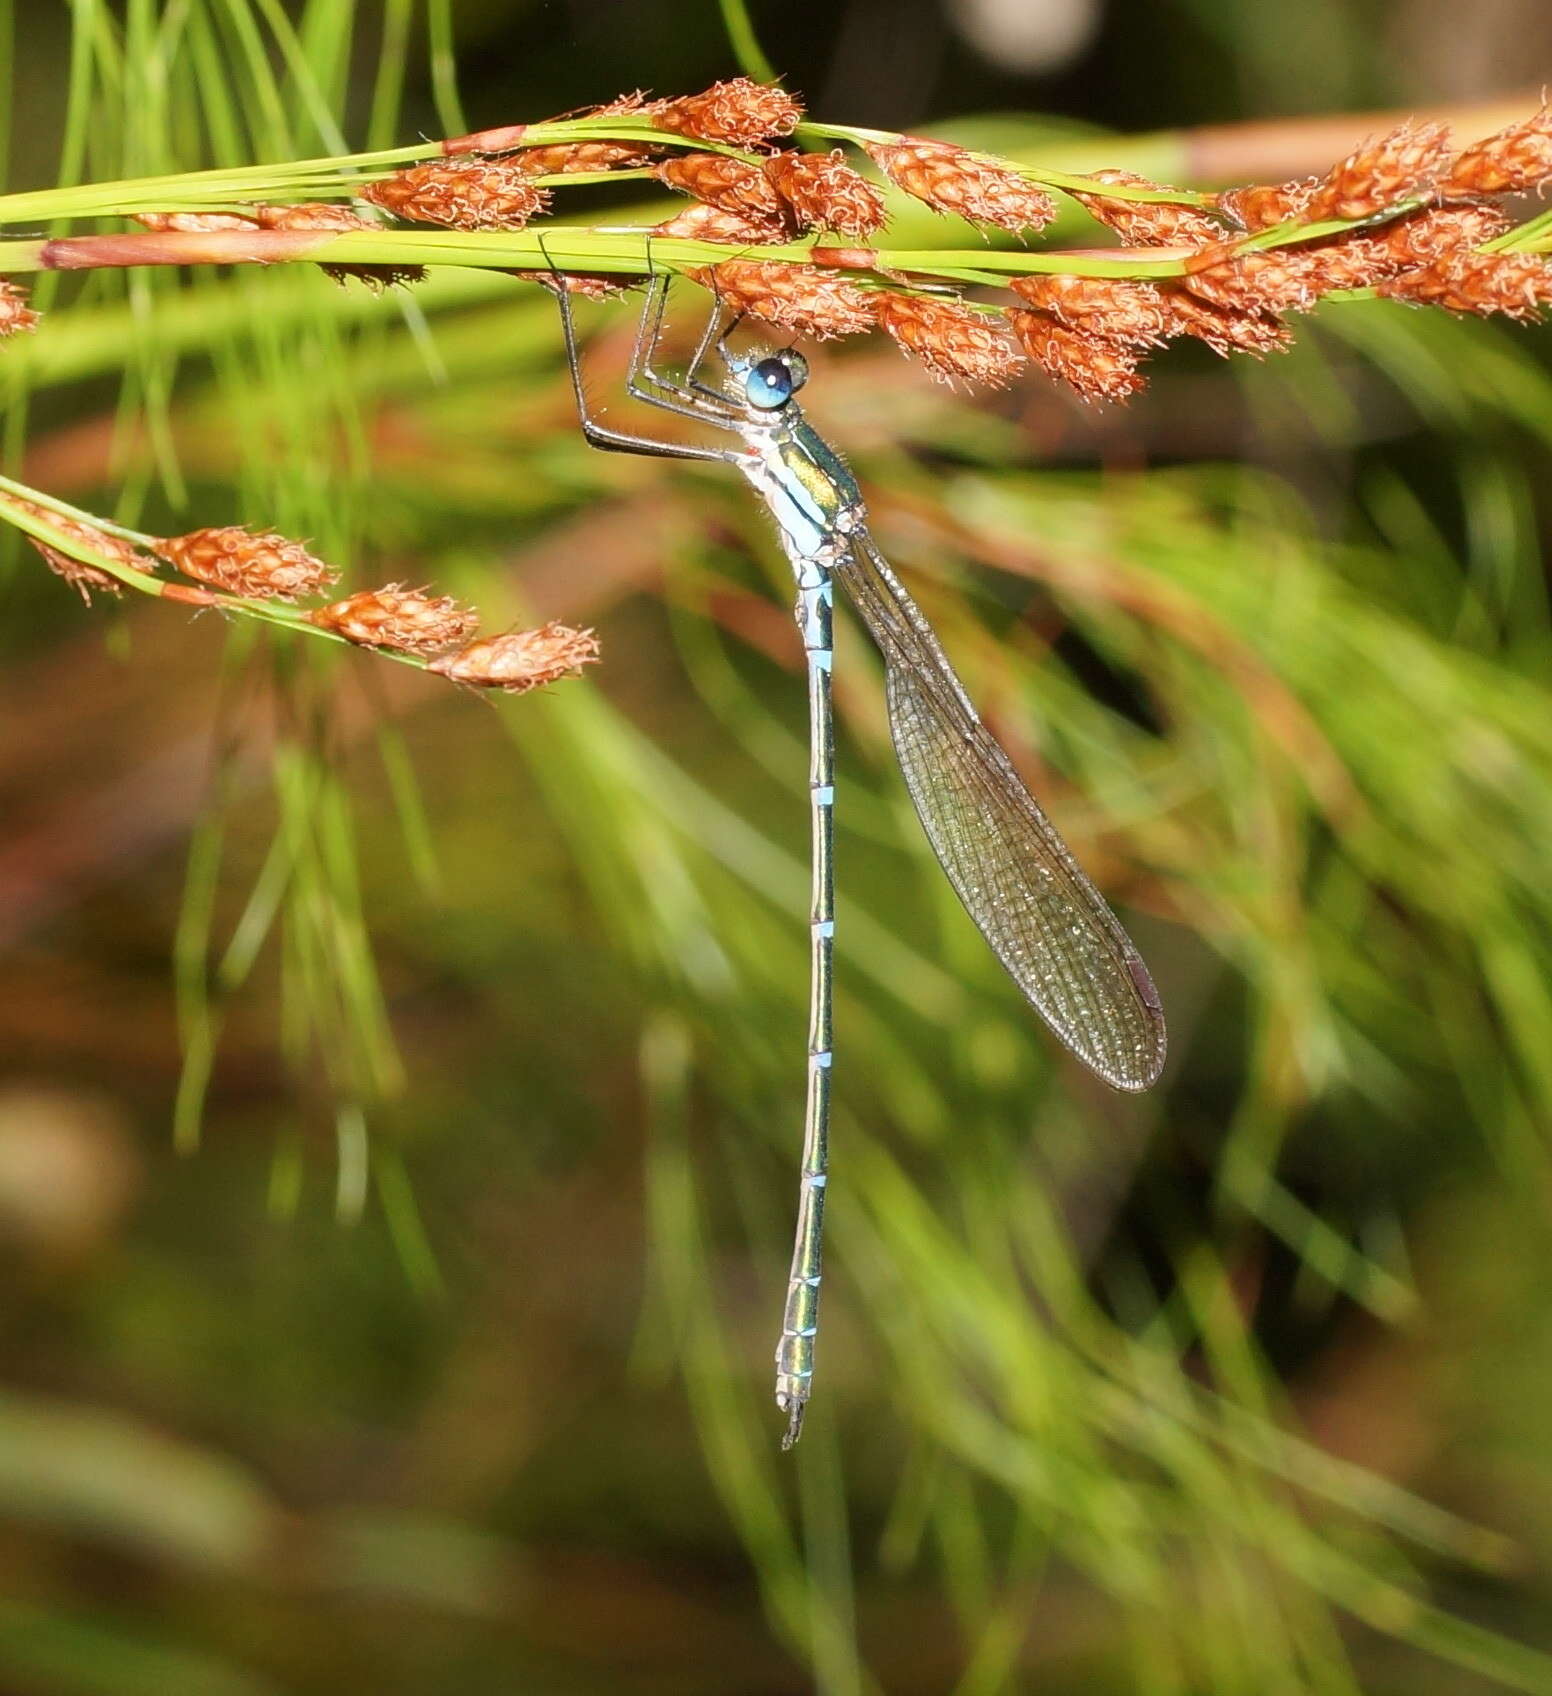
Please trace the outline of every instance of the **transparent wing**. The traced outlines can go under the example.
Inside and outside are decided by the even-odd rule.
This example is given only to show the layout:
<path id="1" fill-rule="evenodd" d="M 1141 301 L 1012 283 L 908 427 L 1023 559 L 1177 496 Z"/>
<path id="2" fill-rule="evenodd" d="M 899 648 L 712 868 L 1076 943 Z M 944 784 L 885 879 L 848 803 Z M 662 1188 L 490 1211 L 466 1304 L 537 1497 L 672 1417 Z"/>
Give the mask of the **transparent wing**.
<path id="1" fill-rule="evenodd" d="M 885 659 L 889 717 L 899 763 L 926 834 L 965 907 L 1021 990 L 1061 1041 L 1111 1086 L 1132 1092 L 1150 1087 L 1162 1069 L 1167 1044 L 1161 1004 L 1147 968 L 1120 925 L 972 707 L 927 621 L 864 532 L 857 532 L 835 570 Z"/>

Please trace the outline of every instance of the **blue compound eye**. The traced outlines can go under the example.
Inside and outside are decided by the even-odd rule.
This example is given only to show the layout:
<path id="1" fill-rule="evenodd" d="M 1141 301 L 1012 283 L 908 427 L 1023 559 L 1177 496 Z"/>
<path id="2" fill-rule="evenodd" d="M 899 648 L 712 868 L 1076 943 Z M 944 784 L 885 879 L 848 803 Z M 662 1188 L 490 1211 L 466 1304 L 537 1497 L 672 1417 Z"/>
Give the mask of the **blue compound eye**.
<path id="1" fill-rule="evenodd" d="M 790 399 L 795 387 L 793 373 L 782 359 L 771 357 L 762 360 L 748 371 L 745 381 L 746 398 L 757 408 L 772 410 L 782 407 Z"/>
<path id="2" fill-rule="evenodd" d="M 809 367 L 806 358 L 795 349 L 787 349 L 779 357 L 786 366 L 789 374 L 791 389 L 795 391 L 803 386 L 809 376 Z"/>

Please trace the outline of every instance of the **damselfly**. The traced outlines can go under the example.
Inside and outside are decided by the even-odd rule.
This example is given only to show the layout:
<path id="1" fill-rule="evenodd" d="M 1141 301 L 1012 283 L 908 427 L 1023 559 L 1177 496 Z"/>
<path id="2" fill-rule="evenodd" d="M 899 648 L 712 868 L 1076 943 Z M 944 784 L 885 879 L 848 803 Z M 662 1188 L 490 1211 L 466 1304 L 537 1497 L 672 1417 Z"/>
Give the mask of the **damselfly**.
<path id="1" fill-rule="evenodd" d="M 931 846 L 969 913 L 1020 989 L 1062 1043 L 1106 1082 L 1127 1092 L 1148 1088 L 1162 1071 L 1166 1038 L 1160 1002 L 1148 970 L 1123 930 L 974 710 L 924 616 L 879 553 L 869 534 L 859 488 L 839 456 L 808 424 L 795 396 L 807 378 L 807 362 L 793 349 L 732 352 L 715 311 L 681 379 L 669 380 L 656 371 L 668 282 L 660 275 L 649 283 L 626 384 L 635 399 L 735 438 L 736 446 L 671 442 L 609 429 L 591 410 L 583 387 L 570 299 L 558 289 L 566 347 L 583 432 L 590 444 L 610 450 L 730 464 L 743 473 L 771 513 L 797 583 L 795 614 L 806 657 L 810 714 L 810 790 L 812 838 L 811 991 L 801 1189 L 794 1251 L 776 1362 L 776 1402 L 789 1419 L 783 1447 L 797 1441 L 812 1383 L 818 1315 L 832 1057 L 834 743 L 831 693 L 833 580 L 839 579 L 884 657 L 888 717 L 899 764 Z M 723 368 L 720 388 L 699 379 L 713 352 Z"/>

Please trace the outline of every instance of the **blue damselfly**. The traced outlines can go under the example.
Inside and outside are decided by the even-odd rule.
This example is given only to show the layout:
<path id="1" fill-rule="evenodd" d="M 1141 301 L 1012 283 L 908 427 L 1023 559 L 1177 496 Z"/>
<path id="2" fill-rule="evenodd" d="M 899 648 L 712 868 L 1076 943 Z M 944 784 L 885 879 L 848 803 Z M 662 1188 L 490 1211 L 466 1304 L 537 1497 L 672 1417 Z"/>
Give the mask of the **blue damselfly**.
<path id="1" fill-rule="evenodd" d="M 810 713 L 810 788 L 812 844 L 811 991 L 801 1191 L 794 1251 L 776 1362 L 776 1401 L 789 1420 L 783 1447 L 796 1442 L 811 1389 L 817 1329 L 832 1057 L 834 736 L 831 695 L 833 582 L 838 578 L 884 659 L 889 720 L 901 771 L 932 847 L 964 905 L 1022 992 L 1062 1043 L 1107 1083 L 1120 1090 L 1143 1090 L 1158 1079 L 1165 1056 L 1165 1028 L 1158 994 L 1140 955 L 974 710 L 929 625 L 870 538 L 859 488 L 841 459 L 807 422 L 795 395 L 807 378 L 807 362 L 793 348 L 734 353 L 714 311 L 681 379 L 671 380 L 656 372 L 669 281 L 659 275 L 650 281 L 631 359 L 626 389 L 637 400 L 735 438 L 736 446 L 672 442 L 615 430 L 602 424 L 585 397 L 570 299 L 558 288 L 568 361 L 584 435 L 591 444 L 609 450 L 731 464 L 744 474 L 774 519 L 797 584 L 795 614 L 806 657 Z M 713 354 L 723 369 L 719 387 L 699 379 Z"/>

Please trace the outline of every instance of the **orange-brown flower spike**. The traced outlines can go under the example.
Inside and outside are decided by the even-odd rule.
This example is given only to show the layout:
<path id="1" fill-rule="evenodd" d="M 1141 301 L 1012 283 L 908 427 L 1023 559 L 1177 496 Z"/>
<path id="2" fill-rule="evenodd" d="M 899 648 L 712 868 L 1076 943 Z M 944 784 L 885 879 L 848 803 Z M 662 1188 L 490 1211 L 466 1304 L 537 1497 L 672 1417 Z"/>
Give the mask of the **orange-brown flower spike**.
<path id="1" fill-rule="evenodd" d="M 548 205 L 548 193 L 534 185 L 521 168 L 506 159 L 433 161 L 404 169 L 361 189 L 362 197 L 405 219 L 468 230 L 516 230 Z"/>
<path id="2" fill-rule="evenodd" d="M 517 630 L 480 640 L 456 652 L 431 661 L 427 668 L 454 681 L 476 687 L 518 694 L 581 675 L 583 667 L 599 659 L 599 647 L 594 633 L 551 622 L 535 630 Z"/>
<path id="3" fill-rule="evenodd" d="M 766 140 L 791 134 L 804 114 L 801 104 L 783 89 L 740 77 L 714 84 L 700 94 L 648 104 L 645 111 L 656 128 L 698 139 L 747 148 Z"/>
<path id="4" fill-rule="evenodd" d="M 255 533 L 239 526 L 203 529 L 156 542 L 156 551 L 186 575 L 241 598 L 289 600 L 317 592 L 334 581 L 338 574 L 297 543 L 272 532 Z"/>
<path id="5" fill-rule="evenodd" d="M 511 162 L 529 176 L 560 175 L 601 171 L 647 164 L 656 156 L 652 146 L 615 140 L 602 141 L 547 145 L 521 149 L 510 156 Z"/>
<path id="6" fill-rule="evenodd" d="M 697 200 L 672 217 L 654 226 L 654 233 L 659 236 L 698 240 L 735 246 L 778 245 L 788 241 L 790 233 L 779 221 L 766 221 L 730 212 Z"/>
<path id="7" fill-rule="evenodd" d="M 782 224 L 787 210 L 780 193 L 758 164 L 720 154 L 688 153 L 665 160 L 653 168 L 653 174 L 661 181 L 727 213 L 765 223 Z"/>
<path id="8" fill-rule="evenodd" d="M 645 276 L 637 277 L 624 274 L 597 274 L 513 269 L 505 273 L 518 280 L 535 283 L 554 293 L 564 293 L 595 301 L 606 301 L 618 298 L 628 289 L 648 280 Z"/>
<path id="9" fill-rule="evenodd" d="M 1197 297 L 1182 289 L 1166 288 L 1160 292 L 1169 316 L 1168 335 L 1185 336 L 1200 340 L 1221 356 L 1226 357 L 1235 352 L 1244 352 L 1261 358 L 1270 353 L 1284 351 L 1292 344 L 1292 333 L 1288 326 L 1272 315 L 1256 311 L 1238 311 L 1227 309 Z"/>
<path id="10" fill-rule="evenodd" d="M 1193 260 L 1181 282 L 1191 293 L 1233 312 L 1276 312 L 1288 309 L 1308 310 L 1319 297 L 1313 281 L 1310 259 L 1314 249 L 1282 248 L 1236 253 L 1231 244 L 1220 244 L 1201 253 L 1210 263 L 1198 266 Z"/>
<path id="11" fill-rule="evenodd" d="M 1224 226 L 1206 212 L 1166 200 L 1140 201 L 1106 195 L 1098 186 L 1094 192 L 1073 191 L 1074 197 L 1100 222 L 1113 231 L 1128 245 L 1197 247 L 1222 240 L 1227 232 Z M 1096 185 L 1137 188 L 1166 194 L 1172 191 L 1144 177 L 1125 170 L 1109 169 L 1092 173 L 1089 180 Z"/>
<path id="12" fill-rule="evenodd" d="M 26 293 L 20 286 L 0 277 L 0 337 L 35 330 L 41 315 L 28 306 Z"/>
<path id="13" fill-rule="evenodd" d="M 1023 362 L 1023 355 L 1008 340 L 1002 315 L 977 311 L 962 302 L 881 289 L 872 295 L 877 322 L 905 353 L 919 360 L 933 378 L 947 383 L 959 379 L 1002 387 Z"/>
<path id="14" fill-rule="evenodd" d="M 1306 215 L 1310 221 L 1367 219 L 1406 201 L 1427 198 L 1449 166 L 1448 128 L 1440 123 L 1407 123 L 1382 137 L 1367 140 L 1327 174 L 1310 200 Z"/>
<path id="15" fill-rule="evenodd" d="M 108 558 L 147 573 L 154 571 L 157 562 L 138 552 L 129 542 L 105 532 L 95 526 L 59 513 L 40 504 L 13 496 L 7 496 L 8 505 L 46 523 L 56 530 Z M 56 574 L 79 591 L 83 600 L 89 603 L 92 591 L 120 594 L 125 586 L 107 571 L 73 557 L 29 534 L 28 539 Z"/>
<path id="16" fill-rule="evenodd" d="M 1015 232 L 1043 229 L 1056 216 L 1053 197 L 1007 164 L 981 156 L 953 143 L 902 135 L 894 142 L 867 142 L 866 151 L 886 177 L 905 192 L 941 213 L 954 214 L 974 224 L 988 225 Z"/>
<path id="17" fill-rule="evenodd" d="M 478 625 L 475 611 L 446 596 L 432 596 L 391 583 L 379 589 L 364 590 L 308 614 L 310 622 L 359 645 L 380 647 L 427 657 L 469 640 Z"/>
<path id="18" fill-rule="evenodd" d="M 861 242 L 884 223 L 885 211 L 882 196 L 868 181 L 846 163 L 840 149 L 824 154 L 806 154 L 788 150 L 777 152 L 764 161 L 764 171 L 799 228 L 834 230 Z"/>
<path id="19" fill-rule="evenodd" d="M 1009 287 L 1030 305 L 1051 313 L 1065 325 L 1084 334 L 1142 345 L 1162 343 L 1167 331 L 1167 315 L 1157 287 L 1149 282 L 1135 279 L 1086 277 L 1060 273 L 1028 275 L 1010 280 Z"/>
<path id="20" fill-rule="evenodd" d="M 1308 177 L 1274 185 L 1252 185 L 1225 191 L 1217 199 L 1218 208 L 1248 231 L 1255 232 L 1288 222 L 1307 220 L 1309 206 L 1320 184 L 1320 178 Z"/>
<path id="21" fill-rule="evenodd" d="M 1136 348 L 1070 329 L 1042 311 L 1013 309 L 1007 314 L 1017 336 L 1030 358 L 1050 376 L 1072 388 L 1085 402 L 1125 401 L 1146 386 L 1138 372 L 1139 354 Z"/>
<path id="22" fill-rule="evenodd" d="M 312 230 L 346 232 L 366 228 L 381 227 L 344 204 L 327 202 L 285 205 L 260 204 L 252 208 L 253 215 L 263 229 Z"/>
<path id="23" fill-rule="evenodd" d="M 1445 198 L 1493 194 L 1520 194 L 1533 192 L 1552 179 L 1552 106 L 1544 104 L 1534 115 L 1507 127 L 1465 149 L 1453 160 L 1438 187 Z"/>
<path id="24" fill-rule="evenodd" d="M 1410 303 L 1443 307 L 1452 312 L 1484 316 L 1500 313 L 1527 322 L 1538 321 L 1552 298 L 1552 268 L 1544 258 L 1532 254 L 1498 253 L 1454 255 L 1406 272 L 1380 285 L 1380 294 Z"/>
<path id="25" fill-rule="evenodd" d="M 152 232 L 207 233 L 259 228 L 256 216 L 232 213 L 140 211 L 128 215 L 136 222 Z"/>
<path id="26" fill-rule="evenodd" d="M 867 291 L 836 273 L 809 266 L 770 261 L 728 260 L 708 269 L 690 273 L 694 279 L 715 292 L 727 307 L 789 331 L 822 339 L 865 331 L 873 322 L 873 304 Z"/>
<path id="27" fill-rule="evenodd" d="M 1506 232 L 1511 226 L 1509 218 L 1495 206 L 1450 206 L 1424 209 L 1388 224 L 1374 239 L 1382 240 L 1396 262 L 1395 269 L 1415 269 L 1457 255 L 1464 256 Z"/>

